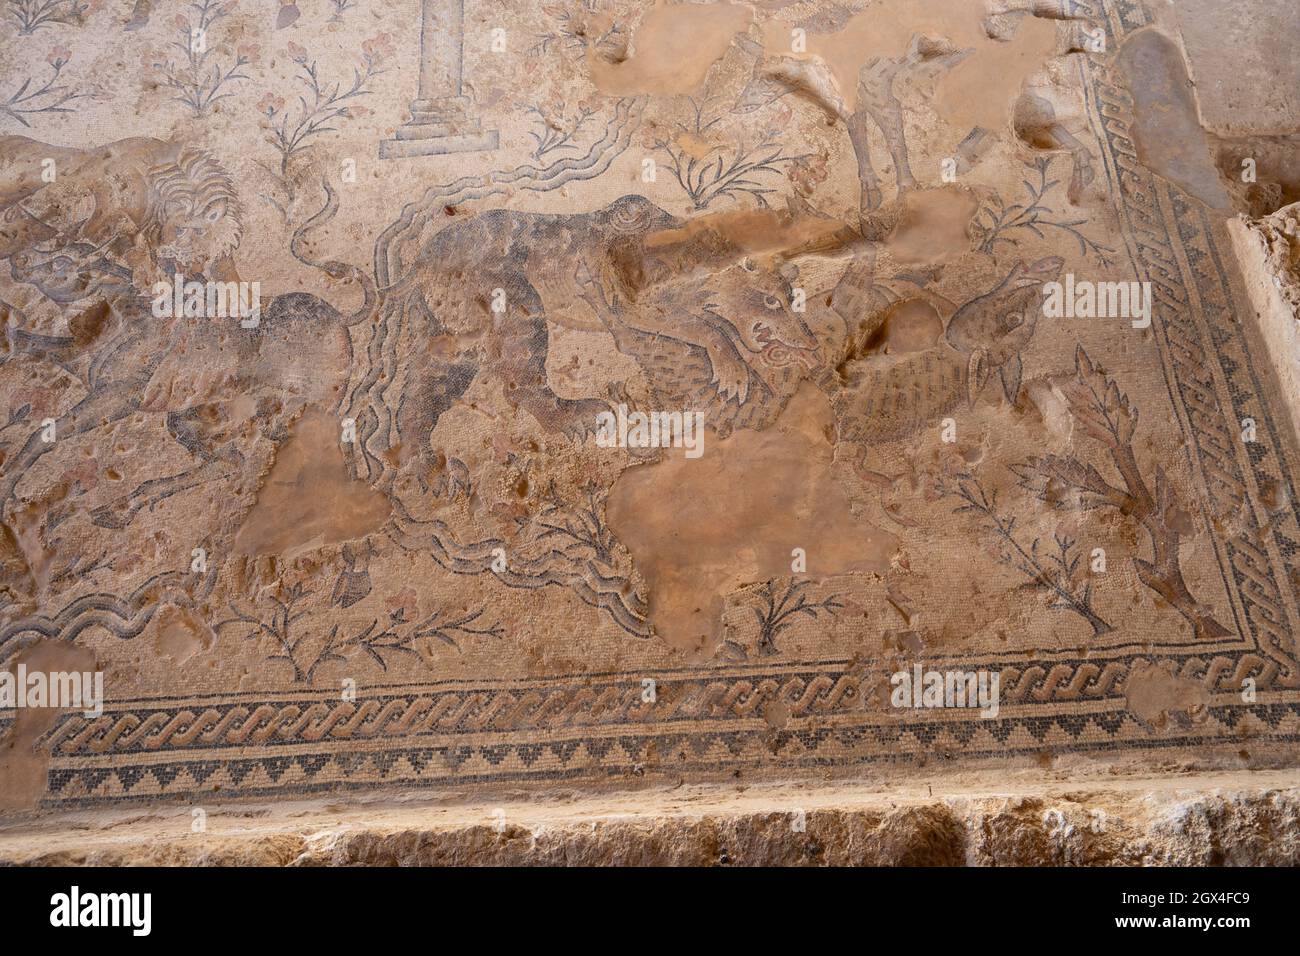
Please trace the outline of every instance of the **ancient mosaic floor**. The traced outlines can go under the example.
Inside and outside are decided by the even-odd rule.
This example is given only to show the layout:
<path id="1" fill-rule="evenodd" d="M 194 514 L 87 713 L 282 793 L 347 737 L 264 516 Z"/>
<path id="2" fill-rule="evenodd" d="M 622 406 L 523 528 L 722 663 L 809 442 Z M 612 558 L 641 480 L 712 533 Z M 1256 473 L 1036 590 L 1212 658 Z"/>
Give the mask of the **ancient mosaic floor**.
<path id="1" fill-rule="evenodd" d="M 0 807 L 15 811 L 239 797 L 294 798 L 386 788 L 600 787 L 851 775 L 888 766 L 1033 766 L 1074 758 L 1156 766 L 1275 767 L 1294 763 L 1300 734 L 1300 513 L 1286 365 L 1269 356 L 1261 297 L 1294 288 L 1245 275 L 1229 227 L 1286 244 L 1296 221 L 1244 226 L 1300 198 L 1293 52 L 1224 86 L 1195 76 L 1195 51 L 1230 43 L 1161 0 L 753 0 L 745 4 L 555 0 L 5 0 L 0 39 L 0 519 L 0 661 L 9 672 L 103 672 L 102 714 L 69 707 L 0 709 Z M 975 708 L 921 693 L 931 675 L 962 672 L 987 693 Z M 640 415 L 678 414 L 686 447 L 638 447 Z M 208 293 L 241 282 L 248 310 L 220 309 Z"/>

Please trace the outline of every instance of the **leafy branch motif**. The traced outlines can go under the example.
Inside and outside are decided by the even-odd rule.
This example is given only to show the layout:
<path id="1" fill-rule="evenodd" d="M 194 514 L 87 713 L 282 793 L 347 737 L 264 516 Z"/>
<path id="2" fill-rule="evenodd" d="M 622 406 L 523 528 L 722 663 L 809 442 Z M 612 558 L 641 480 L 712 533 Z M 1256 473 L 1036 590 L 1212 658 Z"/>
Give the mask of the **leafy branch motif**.
<path id="1" fill-rule="evenodd" d="M 544 506 L 531 521 L 537 531 L 533 541 L 558 544 L 558 550 L 571 558 L 588 552 L 606 566 L 614 566 L 615 537 L 605 522 L 596 495 L 596 485 L 588 485 L 585 490 L 585 501 L 577 507 L 570 506 L 559 497 L 552 483 L 544 500 Z"/>
<path id="2" fill-rule="evenodd" d="M 308 593 L 301 584 L 294 584 L 286 593 L 284 599 L 272 597 L 275 609 L 270 622 L 262 621 L 254 612 L 241 610 L 232 601 L 229 606 L 233 617 L 217 623 L 214 628 L 218 633 L 223 627 L 241 624 L 252 628 L 243 635 L 245 640 L 261 635 L 270 638 L 278 645 L 279 653 L 268 656 L 267 660 L 285 660 L 293 666 L 295 683 L 306 680 L 306 674 L 299 665 L 297 653 L 302 637 L 292 637 L 293 624 L 305 615 L 306 611 L 295 611 L 295 607 Z"/>
<path id="3" fill-rule="evenodd" d="M 1147 532 L 1154 553 L 1151 560 L 1132 558 L 1138 577 L 1189 622 L 1197 639 L 1217 639 L 1231 634 L 1191 595 L 1182 573 L 1179 558 L 1181 529 L 1191 521 L 1179 507 L 1172 485 L 1161 466 L 1154 468 L 1154 487 L 1149 487 L 1140 471 L 1132 445 L 1139 413 L 1113 381 L 1091 361 L 1082 347 L 1076 350 L 1076 376 L 1064 389 L 1071 414 L 1084 433 L 1103 445 L 1123 483 L 1123 488 L 1110 483 L 1095 467 L 1072 456 L 1048 455 L 1033 457 L 1013 469 L 1023 486 L 1042 501 L 1059 510 L 1086 511 L 1109 506 L 1137 522 Z"/>
<path id="4" fill-rule="evenodd" d="M 19 35 L 31 35 L 41 28 L 58 24 L 80 23 L 90 6 L 78 0 L 8 0 L 8 16 L 17 22 Z"/>
<path id="5" fill-rule="evenodd" d="M 555 6 L 544 6 L 543 10 L 556 21 L 555 29 L 536 35 L 537 42 L 528 50 L 529 55 L 536 56 L 550 52 L 552 47 L 562 48 L 572 54 L 580 55 L 589 49 L 611 56 L 619 52 L 622 45 L 622 30 L 618 24 L 601 16 L 597 6 L 597 0 L 583 0 L 575 9 L 566 9 Z"/>
<path id="6" fill-rule="evenodd" d="M 1088 223 L 1086 219 L 1059 219 L 1054 211 L 1046 202 L 1047 194 L 1060 183 L 1059 179 L 1047 180 L 1051 160 L 1047 157 L 1037 157 L 1033 164 L 1038 174 L 1038 182 L 1034 183 L 1027 179 L 1022 180 L 1027 196 L 1024 202 L 1006 205 L 1000 195 L 994 194 L 990 204 L 982 206 L 976 216 L 974 223 L 980 243 L 978 251 L 992 255 L 1001 243 L 1015 245 L 1018 240 L 1007 234 L 1025 229 L 1042 239 L 1045 229 L 1056 229 L 1071 234 L 1079 244 L 1080 254 L 1094 256 L 1104 267 L 1113 263 L 1114 249 L 1101 245 L 1084 235 L 1078 227 Z"/>
<path id="7" fill-rule="evenodd" d="M 357 4 L 351 0 L 329 0 L 334 11 L 329 22 L 333 23 L 342 22 L 343 15 L 347 10 L 355 8 Z"/>
<path id="8" fill-rule="evenodd" d="M 88 580 L 99 570 L 114 570 L 115 559 L 108 556 L 107 552 L 102 552 L 97 558 L 90 558 L 86 555 L 82 554 L 77 555 L 58 570 L 52 573 L 49 578 L 49 585 L 60 585 L 67 582 Z"/>
<path id="9" fill-rule="evenodd" d="M 1027 549 L 1015 536 L 1016 516 L 999 514 L 995 492 L 988 494 L 980 482 L 971 473 L 962 473 L 957 476 L 955 494 L 964 502 L 954 509 L 954 513 L 974 513 L 983 520 L 985 529 L 1000 539 L 999 562 L 1015 569 L 1028 578 L 1030 587 L 1043 590 L 1053 596 L 1048 607 L 1053 610 L 1070 610 L 1082 616 L 1092 628 L 1094 636 L 1100 636 L 1114 629 L 1094 611 L 1092 604 L 1092 582 L 1085 579 L 1080 587 L 1078 582 L 1081 554 L 1075 553 L 1076 539 L 1054 533 L 1053 538 L 1056 548 L 1045 555 L 1040 552 L 1040 538 L 1034 538 Z"/>
<path id="10" fill-rule="evenodd" d="M 228 7 L 214 0 L 196 0 L 188 6 L 195 14 L 187 18 L 178 14 L 175 20 L 179 38 L 169 45 L 180 51 L 184 59 L 161 58 L 151 66 L 158 71 L 163 85 L 176 91 L 176 99 L 186 104 L 196 116 L 205 115 L 217 101 L 231 95 L 231 91 L 222 89 L 234 81 L 251 79 L 242 69 L 251 62 L 241 49 L 232 64 L 226 67 L 212 57 L 215 49 L 210 42 L 210 27 L 229 13 Z"/>
<path id="11" fill-rule="evenodd" d="M 427 639 L 435 640 L 460 651 L 458 640 L 473 636 L 503 637 L 504 630 L 499 624 L 483 625 L 480 620 L 484 613 L 482 609 L 452 618 L 444 618 L 443 612 L 436 612 L 418 623 L 408 625 L 403 607 L 392 611 L 382 628 L 378 617 L 349 636 L 341 634 L 342 625 L 336 622 L 322 641 L 314 640 L 308 632 L 296 633 L 295 625 L 307 612 L 298 608 L 311 593 L 299 582 L 288 589 L 283 598 L 271 597 L 272 611 L 269 621 L 253 611 L 240 609 L 233 601 L 229 606 L 233 616 L 216 624 L 216 630 L 229 626 L 245 626 L 244 639 L 269 638 L 278 650 L 266 657 L 267 661 L 283 661 L 292 666 L 294 683 L 312 683 L 319 667 L 327 662 L 347 662 L 349 650 L 358 650 L 386 672 L 392 655 L 409 654 L 419 658 L 418 642 Z"/>
<path id="12" fill-rule="evenodd" d="M 67 62 L 68 51 L 57 47 L 51 53 L 48 60 L 52 70 L 51 76 L 40 86 L 33 89 L 31 77 L 25 78 L 17 90 L 0 105 L 0 112 L 10 116 L 26 128 L 31 125 L 27 117 L 36 115 L 75 112 L 75 107 L 66 105 L 74 100 L 90 95 L 73 91 L 69 86 L 59 84 L 60 75 Z"/>
<path id="13" fill-rule="evenodd" d="M 551 152 L 567 150 L 575 150 L 580 148 L 574 141 L 590 118 L 598 112 L 596 107 L 580 104 L 576 117 L 571 122 L 565 122 L 562 115 L 556 119 L 550 118 L 538 107 L 529 107 L 527 113 L 536 115 L 541 131 L 537 132 L 530 130 L 529 135 L 537 145 L 532 153 L 533 158 L 538 159 Z"/>
<path id="14" fill-rule="evenodd" d="M 781 174 L 781 166 L 804 157 L 785 154 L 783 146 L 776 143 L 776 131 L 768 131 L 752 149 L 740 141 L 728 157 L 726 147 L 714 147 L 701 157 L 693 155 L 668 138 L 656 138 L 653 145 L 669 157 L 667 167 L 690 198 L 695 209 L 703 210 L 723 196 L 735 199 L 743 195 L 752 196 L 761 208 L 769 206 L 766 196 L 776 190 L 764 186 L 756 177 L 765 174 Z"/>
<path id="15" fill-rule="evenodd" d="M 290 44 L 291 55 L 299 67 L 297 78 L 307 91 L 298 97 L 297 119 L 291 119 L 291 111 L 283 106 L 283 102 L 269 93 L 261 102 L 261 109 L 272 125 L 270 141 L 281 155 L 280 172 L 286 175 L 292 158 L 306 146 L 308 140 L 323 133 L 336 131 L 335 122 L 350 115 L 349 100 L 370 94 L 369 83 L 374 77 L 386 72 L 379 67 L 379 49 L 374 45 L 383 42 L 385 36 L 364 42 L 360 67 L 354 67 L 352 81 L 345 89 L 341 83 L 325 84 L 320 78 L 316 60 L 307 63 L 307 51 L 295 44 Z"/>
<path id="16" fill-rule="evenodd" d="M 436 612 L 403 634 L 397 628 L 406 623 L 404 609 L 399 608 L 390 613 L 387 625 L 379 630 L 379 619 L 374 620 L 351 637 L 339 637 L 340 624 L 334 624 L 325 642 L 306 672 L 306 682 L 312 682 L 317 667 L 328 661 L 347 662 L 343 652 L 350 648 L 358 648 L 371 658 L 383 671 L 388 671 L 384 653 L 409 654 L 417 658 L 420 652 L 413 646 L 419 639 L 432 638 L 460 651 L 456 637 L 479 636 L 503 637 L 504 630 L 500 625 L 479 626 L 477 622 L 484 613 L 482 609 L 451 620 L 440 621 L 440 612 Z"/>
<path id="17" fill-rule="evenodd" d="M 821 612 L 832 614 L 845 606 L 833 595 L 818 602 L 810 602 L 803 592 L 812 583 L 806 580 L 798 581 L 791 580 L 779 596 L 777 582 L 770 580 L 759 587 L 756 592 L 760 603 L 750 606 L 759 624 L 759 637 L 755 648 L 763 657 L 780 653 L 774 641 L 778 635 L 793 624 L 797 616 L 803 615 L 815 620 Z M 743 646 L 729 639 L 724 642 L 724 647 L 734 655 L 743 658 L 748 655 Z"/>
<path id="18" fill-rule="evenodd" d="M 698 99 L 692 95 L 687 97 L 692 109 L 693 117 L 690 131 L 697 135 L 701 135 L 707 132 L 724 118 L 726 104 L 724 95 L 706 93 Z M 712 112 L 717 113 L 705 123 L 705 118 Z M 687 130 L 686 126 L 678 124 L 680 129 Z"/>

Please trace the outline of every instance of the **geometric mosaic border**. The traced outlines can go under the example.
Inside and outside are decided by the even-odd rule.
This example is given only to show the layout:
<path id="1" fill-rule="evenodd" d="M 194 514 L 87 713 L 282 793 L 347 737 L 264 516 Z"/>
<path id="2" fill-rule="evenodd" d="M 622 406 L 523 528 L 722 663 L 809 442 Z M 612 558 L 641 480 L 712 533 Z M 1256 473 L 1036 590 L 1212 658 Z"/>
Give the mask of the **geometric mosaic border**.
<path id="1" fill-rule="evenodd" d="M 1153 284 L 1155 336 L 1203 509 L 1245 516 L 1247 529 L 1227 538 L 1210 533 L 1237 632 L 1225 641 L 1142 654 L 1117 651 L 1035 662 L 964 658 L 953 663 L 1001 672 L 1002 714 L 994 721 L 955 711 L 881 712 L 864 706 L 863 695 L 889 675 L 844 661 L 796 662 L 508 681 L 459 681 L 359 689 L 356 702 L 339 701 L 337 692 L 296 691 L 110 702 L 99 719 L 66 714 L 40 742 L 51 749 L 46 806 L 72 807 L 169 796 L 267 796 L 390 785 L 413 786 L 624 778 L 642 773 L 718 774 L 747 767 L 803 768 L 915 761 L 925 755 L 1004 758 L 1064 749 L 1077 752 L 1219 745 L 1237 740 L 1300 743 L 1300 605 L 1300 500 L 1293 489 L 1293 450 L 1269 410 L 1244 326 L 1232 319 L 1233 288 L 1214 227 L 1204 210 L 1138 164 L 1131 137 L 1131 99 L 1102 56 L 1078 56 L 1079 68 L 1135 276 Z M 1123 691 L 1128 672 L 1136 665 L 1163 665 L 1204 686 L 1210 703 L 1195 716 L 1155 728 L 1127 710 Z M 1151 22 L 1141 2 L 1063 0 L 1072 13 L 1106 25 L 1108 51 Z M 1257 492 L 1268 481 L 1287 488 L 1290 510 L 1267 516 Z M 1236 440 L 1237 422 L 1248 416 L 1260 424 L 1260 440 L 1249 445 Z M 1239 691 L 1246 676 L 1257 681 L 1258 703 L 1242 704 Z M 764 715 L 778 701 L 786 717 L 777 730 Z M 642 678 L 656 679 L 656 701 L 642 701 Z"/>

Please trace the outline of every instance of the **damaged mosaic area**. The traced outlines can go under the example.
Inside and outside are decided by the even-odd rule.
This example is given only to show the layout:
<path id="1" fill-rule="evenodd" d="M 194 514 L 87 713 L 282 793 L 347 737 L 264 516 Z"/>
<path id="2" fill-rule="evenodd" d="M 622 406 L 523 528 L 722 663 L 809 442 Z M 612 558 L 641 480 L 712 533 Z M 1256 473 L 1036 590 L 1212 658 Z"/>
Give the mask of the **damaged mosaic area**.
<path id="1" fill-rule="evenodd" d="M 6 0 L 0 43 L 0 665 L 9 672 L 103 672 L 103 708 L 0 709 L 0 807 L 7 811 L 407 787 L 590 786 L 855 774 L 876 765 L 1037 765 L 1067 756 L 1232 768 L 1288 765 L 1300 738 L 1300 516 L 1295 495 L 1294 370 L 1265 344 L 1295 334 L 1298 87 L 1258 107 L 1259 129 L 1197 100 L 1189 65 L 1206 39 L 1156 0 L 754 0 L 747 3 L 608 0 L 279 0 Z M 657 414 L 701 415 L 696 448 L 641 447 L 636 422 Z M 956 672 L 978 681 L 981 707 L 932 706 L 926 675 Z M 1261 279 L 1237 261 L 1258 245 Z"/>

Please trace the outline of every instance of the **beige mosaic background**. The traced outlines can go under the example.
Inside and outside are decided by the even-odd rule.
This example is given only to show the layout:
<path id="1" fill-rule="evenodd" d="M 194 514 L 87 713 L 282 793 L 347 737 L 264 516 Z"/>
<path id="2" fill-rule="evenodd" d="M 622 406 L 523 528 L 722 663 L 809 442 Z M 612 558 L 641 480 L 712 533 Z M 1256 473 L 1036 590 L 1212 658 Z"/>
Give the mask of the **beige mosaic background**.
<path id="1" fill-rule="evenodd" d="M 6 668 L 103 670 L 107 702 L 98 718 L 70 710 L 0 712 L 2 800 L 7 810 L 405 786 L 620 785 L 652 780 L 846 773 L 880 762 L 1048 762 L 1063 754 L 1140 762 L 1152 748 L 1222 768 L 1291 763 L 1300 723 L 1294 430 L 1225 226 L 1237 213 L 1259 218 L 1297 200 L 1295 86 L 1192 86 L 1181 19 L 1165 3 L 755 0 L 747 4 L 402 0 L 205 3 L 6 0 L 0 39 L 0 398 L 0 658 Z M 917 665 L 999 675 L 1000 715 L 892 707 L 890 675 Z M 702 411 L 705 453 L 597 446 L 596 416 L 621 404 L 635 411 Z M 175 276 L 260 284 L 261 321 L 155 316 L 153 285 Z M 1043 316 L 1044 283 L 1149 282 L 1153 318 Z M 1271 274 L 1294 268 L 1280 215 Z"/>

